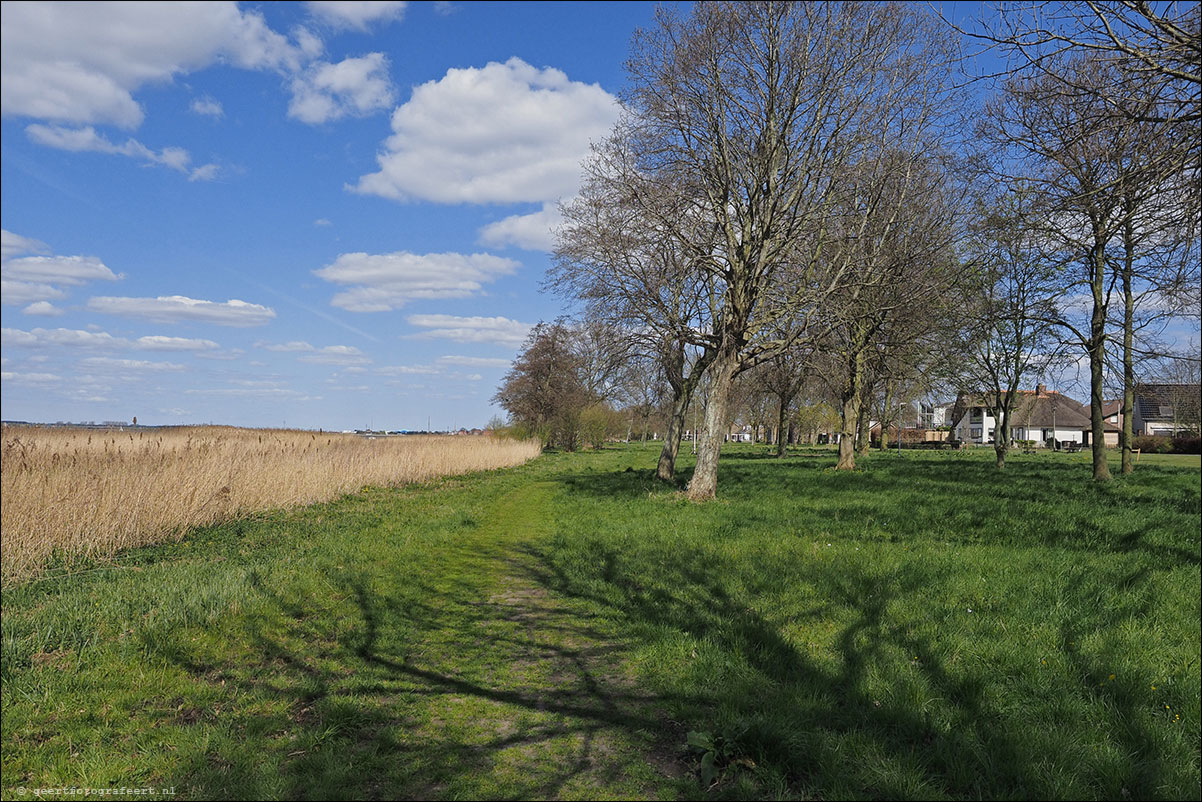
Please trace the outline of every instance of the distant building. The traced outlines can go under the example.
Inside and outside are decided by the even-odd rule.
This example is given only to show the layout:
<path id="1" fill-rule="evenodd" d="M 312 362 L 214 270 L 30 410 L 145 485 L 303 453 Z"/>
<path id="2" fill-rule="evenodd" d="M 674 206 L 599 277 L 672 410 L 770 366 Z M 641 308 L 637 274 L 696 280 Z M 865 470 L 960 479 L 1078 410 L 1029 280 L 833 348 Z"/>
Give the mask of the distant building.
<path id="1" fill-rule="evenodd" d="M 1170 436 L 1183 433 L 1197 433 L 1199 429 L 1200 405 L 1200 384 L 1141 384 L 1134 387 L 1133 432 L 1137 435 L 1159 435 Z"/>
<path id="2" fill-rule="evenodd" d="M 1051 440 L 1061 445 L 1074 445 L 1082 447 L 1089 445 L 1092 428 L 1089 409 L 1079 402 L 1055 391 L 1047 391 L 1046 386 L 1041 384 L 1033 391 L 1018 391 L 1010 418 L 1010 441 L 1033 441 L 1036 447 L 1045 447 Z M 989 444 L 996 442 L 998 421 L 988 394 L 962 394 L 957 400 L 952 414 L 954 438 L 966 443 Z M 1106 446 L 1117 446 L 1119 426 L 1107 423 L 1103 425 Z"/>

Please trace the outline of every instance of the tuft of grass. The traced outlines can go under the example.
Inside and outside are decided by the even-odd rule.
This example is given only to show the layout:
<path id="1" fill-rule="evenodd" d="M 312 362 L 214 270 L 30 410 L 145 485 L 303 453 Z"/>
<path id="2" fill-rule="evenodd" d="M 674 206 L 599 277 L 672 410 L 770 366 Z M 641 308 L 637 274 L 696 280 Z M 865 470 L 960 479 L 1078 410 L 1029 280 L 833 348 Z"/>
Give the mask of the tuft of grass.
<path id="1" fill-rule="evenodd" d="M 309 507 L 267 512 L 191 531 L 184 540 L 123 552 L 106 564 L 22 584 L 4 592 L 1 660 L 4 799 L 23 787 L 175 787 L 180 798 L 1075 798 L 1189 799 L 1199 790 L 1200 488 L 1198 468 L 1142 464 L 1134 475 L 1096 486 L 1076 455 L 1017 456 L 1000 475 L 986 453 L 870 455 L 854 475 L 832 471 L 832 452 L 802 448 L 777 461 L 758 446 L 724 452 L 718 501 L 698 506 L 653 478 L 653 447 L 546 455 L 521 467 L 365 492 Z"/>

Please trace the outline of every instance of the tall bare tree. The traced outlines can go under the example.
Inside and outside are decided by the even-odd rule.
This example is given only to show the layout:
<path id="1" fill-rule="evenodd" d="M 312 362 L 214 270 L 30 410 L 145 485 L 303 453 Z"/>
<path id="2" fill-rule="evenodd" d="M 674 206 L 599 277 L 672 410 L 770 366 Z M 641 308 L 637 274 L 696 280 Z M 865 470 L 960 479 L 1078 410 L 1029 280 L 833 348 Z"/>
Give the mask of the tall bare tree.
<path id="1" fill-rule="evenodd" d="M 695 200 L 699 215 L 714 224 L 717 243 L 695 253 L 694 264 L 708 273 L 713 290 L 705 348 L 713 357 L 708 369 L 710 390 L 698 461 L 688 492 L 693 499 L 711 498 L 716 491 L 721 431 L 732 381 L 739 372 L 761 363 L 790 344 L 778 322 L 818 306 L 842 281 L 851 263 L 830 258 L 826 252 L 834 235 L 831 216 L 847 170 L 880 148 L 882 140 L 911 144 L 931 135 L 949 61 L 923 11 L 902 4 L 745 2 L 697 4 L 688 18 L 662 10 L 655 29 L 639 34 L 629 66 L 632 88 L 626 98 L 635 126 L 640 169 L 671 181 L 676 190 Z"/>
<path id="2" fill-rule="evenodd" d="M 994 442 L 997 469 L 1003 469 L 1010 444 L 1009 433 L 1019 388 L 1026 377 L 1044 373 L 1056 351 L 1052 320 L 1057 316 L 1056 299 L 1060 292 L 1059 271 L 1049 258 L 1040 229 L 1031 219 L 1031 199 L 1021 188 L 984 201 L 970 244 L 969 257 L 976 266 L 976 302 L 969 310 L 963 331 L 968 358 L 964 366 L 964 378 L 972 383 L 972 392 L 986 391 L 988 404 L 998 422 Z"/>
<path id="3" fill-rule="evenodd" d="M 585 179 L 579 196 L 561 209 L 566 222 L 559 230 L 554 260 L 546 284 L 559 294 L 584 303 L 589 317 L 622 329 L 630 351 L 658 362 L 658 370 L 670 387 L 668 425 L 657 469 L 658 478 L 672 482 L 685 421 L 696 387 L 714 354 L 697 335 L 709 326 L 707 302 L 714 292 L 709 274 L 696 268 L 698 255 L 706 252 L 713 236 L 713 225 L 699 217 L 691 199 L 669 190 L 637 167 L 628 124 L 620 124 L 609 139 L 595 146 L 592 158 L 585 163 Z"/>
<path id="4" fill-rule="evenodd" d="M 1149 210 L 1182 204 L 1196 208 L 1194 185 L 1197 171 L 1180 158 L 1179 127 L 1153 120 L 1134 121 L 1110 108 L 1100 94 L 1123 82 L 1120 66 L 1094 56 L 1072 57 L 1044 75 L 1010 78 L 1001 99 L 993 105 L 986 132 L 996 145 L 1009 148 L 1007 174 L 1041 196 L 1042 235 L 1058 248 L 1066 289 L 1058 322 L 1071 341 L 1083 348 L 1089 358 L 1093 479 L 1103 481 L 1111 478 L 1106 459 L 1102 406 L 1111 306 L 1116 285 L 1126 288 L 1123 276 L 1133 280 L 1136 262 L 1146 259 L 1148 251 L 1138 252 L 1137 231 L 1147 225 Z M 1160 130 L 1170 147 L 1150 150 L 1141 144 L 1148 137 L 1150 125 Z M 1133 317 L 1124 309 L 1123 337 L 1126 341 Z M 1121 290 L 1125 306 L 1133 300 L 1134 286 Z M 1082 91 L 1079 87 L 1098 87 L 1097 92 Z"/>

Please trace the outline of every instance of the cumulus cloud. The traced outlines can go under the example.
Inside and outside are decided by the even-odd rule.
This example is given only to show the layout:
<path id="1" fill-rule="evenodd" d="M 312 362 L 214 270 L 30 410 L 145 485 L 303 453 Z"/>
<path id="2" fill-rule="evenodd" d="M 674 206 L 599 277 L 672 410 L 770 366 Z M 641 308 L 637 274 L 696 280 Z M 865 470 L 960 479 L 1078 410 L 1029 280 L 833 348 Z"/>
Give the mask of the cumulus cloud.
<path id="1" fill-rule="evenodd" d="M 75 286 L 96 280 L 116 280 L 124 277 L 115 274 L 96 257 L 86 256 L 31 256 L 13 258 L 23 253 L 43 253 L 49 250 L 45 243 L 18 235 L 1 229 L 3 238 L 3 256 L 0 260 L 0 286 L 2 290 L 2 303 L 10 305 L 22 305 L 66 297 L 61 285 Z M 29 314 L 57 314 L 46 309 L 51 305 L 39 306 L 35 304 Z"/>
<path id="2" fill-rule="evenodd" d="M 0 37 L 0 105 L 5 116 L 22 116 L 71 124 L 110 124 L 129 129 L 139 126 L 145 114 L 132 96 L 142 86 L 169 83 L 175 77 L 219 62 L 246 69 L 297 70 L 306 53 L 269 27 L 258 11 L 240 9 L 235 2 L 205 3 L 6 3 Z"/>
<path id="3" fill-rule="evenodd" d="M 44 373 L 22 373 L 5 371 L 0 374 L 0 380 L 7 382 L 13 382 L 18 384 L 33 385 L 40 385 L 55 384 L 62 381 L 62 377 L 56 374 Z"/>
<path id="4" fill-rule="evenodd" d="M 397 200 L 421 199 L 447 203 L 547 202 L 573 194 L 579 185 L 581 161 L 589 154 L 589 142 L 606 136 L 619 115 L 618 101 L 598 85 L 572 81 L 562 71 L 552 68 L 538 69 L 515 57 L 503 63 L 492 62 L 482 68 L 450 69 L 443 78 L 416 87 L 410 100 L 395 110 L 391 122 L 393 132 L 378 159 L 381 170 L 361 177 L 354 190 Z"/>
<path id="5" fill-rule="evenodd" d="M 12 347 L 37 347 L 60 346 L 86 348 L 116 348 L 127 347 L 128 341 L 114 337 L 106 332 L 94 332 L 61 328 L 51 330 L 39 328 L 28 331 L 5 328 L 0 333 L 0 343 Z"/>
<path id="6" fill-rule="evenodd" d="M 436 361 L 441 364 L 469 367 L 477 367 L 500 368 L 509 367 L 513 360 L 505 358 L 500 358 L 478 357 L 454 355 L 440 356 Z"/>
<path id="7" fill-rule="evenodd" d="M 186 367 L 182 364 L 166 362 L 157 362 L 106 357 L 90 357 L 81 360 L 81 364 L 90 369 L 114 369 L 124 371 L 182 371 Z"/>
<path id="8" fill-rule="evenodd" d="M 188 176 L 189 180 L 210 180 L 216 177 L 219 169 L 216 164 L 208 164 L 193 168 L 191 155 L 184 148 L 168 147 L 156 152 L 132 137 L 122 144 L 116 144 L 97 132 L 93 127 L 71 128 L 55 125 L 30 124 L 25 130 L 32 142 L 50 147 L 77 152 L 97 152 L 116 155 L 121 155 L 140 160 L 145 164 L 165 166 Z"/>
<path id="9" fill-rule="evenodd" d="M 65 311 L 46 301 L 39 301 L 30 304 L 21 311 L 25 314 L 30 315 L 53 317 L 51 316 L 61 316 Z"/>
<path id="10" fill-rule="evenodd" d="M 219 348 L 219 344 L 211 340 L 173 337 L 160 335 L 150 335 L 141 337 L 133 341 L 132 347 L 140 350 L 163 351 L 205 351 Z"/>
<path id="11" fill-rule="evenodd" d="M 42 282 L 54 284 L 80 285 L 89 281 L 101 280 L 114 281 L 124 277 L 114 273 L 96 257 L 74 256 L 32 256 L 5 261 L 0 268 L 0 273 L 4 278 L 12 280 Z"/>
<path id="12" fill-rule="evenodd" d="M 528 214 L 511 216 L 484 226 L 479 233 L 479 239 L 482 244 L 497 247 L 512 245 L 523 249 L 550 252 L 555 248 L 555 231 L 563 222 L 556 202 L 544 203 L 540 211 Z"/>
<path id="13" fill-rule="evenodd" d="M 533 324 L 525 323 L 499 316 L 495 317 L 474 316 L 464 317 L 441 314 L 408 315 L 407 322 L 414 326 L 428 330 L 411 336 L 422 339 L 442 339 L 466 343 L 492 343 L 514 347 L 522 345 Z"/>
<path id="14" fill-rule="evenodd" d="M 351 29 L 366 32 L 371 24 L 377 22 L 389 22 L 402 19 L 407 2 L 396 2 L 361 0 L 315 0 L 305 4 L 311 14 L 332 27 L 343 29 Z"/>
<path id="15" fill-rule="evenodd" d="M 354 365 L 362 365 L 372 362 L 357 348 L 352 346 L 337 345 L 321 348 L 312 353 L 298 358 L 298 361 L 312 364 L 335 365 L 343 366 Z"/>
<path id="16" fill-rule="evenodd" d="M 485 283 L 490 283 L 500 276 L 513 274 L 521 264 L 513 260 L 484 253 L 466 255 L 457 253 L 417 254 L 401 251 L 387 254 L 348 253 L 340 255 L 332 264 L 312 272 L 319 277 L 336 284 L 351 285 L 351 289 L 336 294 L 331 302 L 334 306 L 357 312 L 386 311 L 399 308 L 414 299 L 433 299 L 466 297 L 480 293 Z"/>
<path id="17" fill-rule="evenodd" d="M 49 251 L 49 246 L 40 241 L 18 235 L 5 229 L 0 229 L 0 259 L 6 260 L 23 253 L 45 253 Z"/>
<path id="18" fill-rule="evenodd" d="M 393 104 L 395 94 L 388 72 L 388 61 L 383 53 L 376 52 L 355 58 L 347 58 L 337 63 L 315 62 L 296 75 L 291 82 L 292 99 L 289 105 L 288 116 L 306 123 L 320 124 L 347 116 L 363 116 Z"/>
<path id="19" fill-rule="evenodd" d="M 0 302 L 7 305 L 20 305 L 50 299 L 59 299 L 65 297 L 65 293 L 60 289 L 47 284 L 17 281 L 13 281 L 6 279 L 0 279 Z"/>
<path id="20" fill-rule="evenodd" d="M 237 327 L 263 326 L 276 316 L 274 310 L 268 307 L 235 299 L 229 300 L 223 303 L 189 298 L 184 296 L 167 296 L 154 298 L 110 297 L 94 297 L 88 303 L 88 308 L 98 312 L 132 318 L 140 318 L 162 323 L 196 322 Z"/>
<path id="21" fill-rule="evenodd" d="M 415 366 L 384 366 L 374 369 L 377 374 L 388 376 L 411 375 L 434 375 L 440 372 L 438 368 L 433 366 L 427 366 L 417 365 Z"/>
<path id="22" fill-rule="evenodd" d="M 207 96 L 206 97 L 194 99 L 190 106 L 191 112 L 204 116 L 210 116 L 216 118 L 220 118 L 224 116 L 224 110 L 222 105 L 219 101 Z"/>
<path id="23" fill-rule="evenodd" d="M 275 344 L 264 341 L 255 342 L 255 346 L 269 351 L 278 352 L 311 352 L 316 350 L 314 346 L 305 341 L 292 341 L 287 343 Z"/>
<path id="24" fill-rule="evenodd" d="M 194 352 L 206 351 L 219 348 L 218 344 L 212 340 L 171 337 L 159 335 L 142 336 L 134 340 L 114 336 L 104 331 L 73 330 L 62 328 L 53 329 L 35 328 L 29 331 L 4 328 L 2 341 L 4 345 L 37 348 L 61 346 L 92 349 Z"/>

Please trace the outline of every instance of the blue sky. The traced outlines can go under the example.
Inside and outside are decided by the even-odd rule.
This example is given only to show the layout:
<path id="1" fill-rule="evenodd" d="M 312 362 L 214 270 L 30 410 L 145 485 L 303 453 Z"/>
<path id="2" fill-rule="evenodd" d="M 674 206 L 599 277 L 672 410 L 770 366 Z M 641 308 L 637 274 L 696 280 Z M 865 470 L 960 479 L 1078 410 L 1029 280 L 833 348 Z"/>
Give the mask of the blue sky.
<path id="1" fill-rule="evenodd" d="M 603 136 L 615 119 L 631 35 L 654 20 L 652 3 L 3 3 L 0 183 L 3 198 L 2 417 L 38 421 L 130 420 L 148 424 L 201 423 L 318 428 L 442 429 L 481 426 L 500 411 L 489 400 L 531 325 L 562 313 L 562 300 L 540 292 L 559 201 L 573 195 L 589 142 Z M 948 4 L 957 16 L 980 14 L 980 2 Z"/>
<path id="2" fill-rule="evenodd" d="M 127 420 L 343 429 L 482 426 L 497 411 L 489 401 L 530 325 L 561 312 L 560 299 L 540 293 L 556 203 L 576 191 L 579 160 L 614 121 L 631 34 L 652 20 L 653 4 L 464 3 L 78 4 L 4 3 L 2 174 L 4 249 L 3 418 L 34 420 Z"/>

